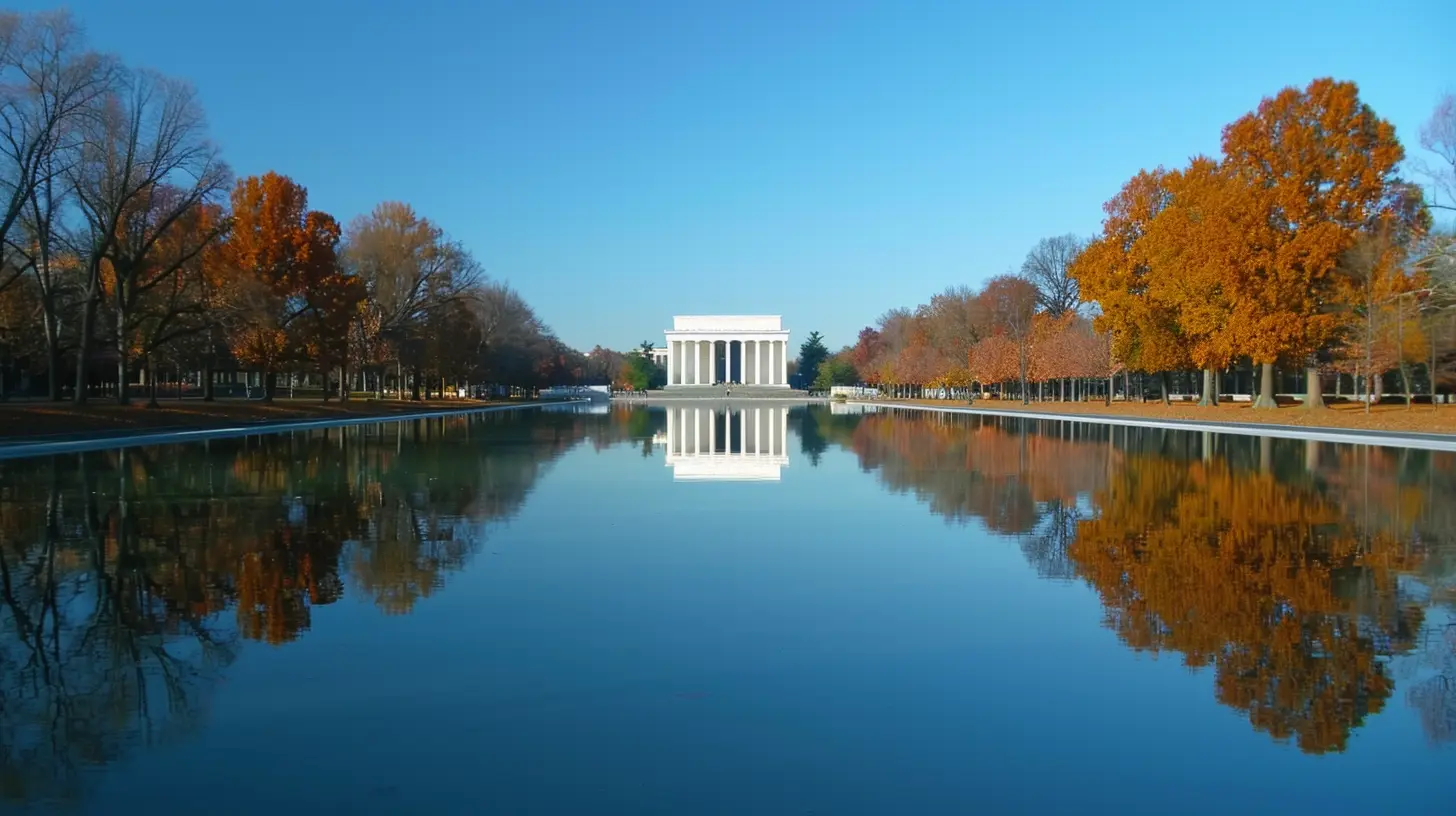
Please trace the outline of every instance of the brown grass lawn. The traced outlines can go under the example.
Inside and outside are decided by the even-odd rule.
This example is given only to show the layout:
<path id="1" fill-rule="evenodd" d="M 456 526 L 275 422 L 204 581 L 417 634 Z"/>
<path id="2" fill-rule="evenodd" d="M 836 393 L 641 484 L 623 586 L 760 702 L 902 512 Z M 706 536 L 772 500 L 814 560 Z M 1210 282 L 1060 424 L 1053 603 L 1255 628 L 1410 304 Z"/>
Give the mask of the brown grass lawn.
<path id="1" fill-rule="evenodd" d="M 334 400 L 324 403 L 316 399 L 278 399 L 272 405 L 254 401 L 224 400 L 208 403 L 197 399 L 161 400 L 159 408 L 147 408 L 142 401 L 130 406 L 120 406 L 100 399 L 80 408 L 68 403 L 26 402 L 0 403 L 0 441 L 88 433 L 111 434 L 145 430 L 192 429 L 307 419 L 344 418 L 363 416 L 388 416 L 409 413 L 480 407 L 490 403 L 473 400 L 436 400 L 419 402 L 354 398 L 345 404 Z"/>
<path id="2" fill-rule="evenodd" d="M 1035 402 L 1025 406 L 1015 400 L 989 400 L 977 400 L 974 407 L 1001 410 L 1021 410 L 1078 415 L 1112 415 L 1144 418 L 1342 428 L 1395 432 L 1456 433 L 1456 405 L 1415 405 L 1408 409 L 1403 405 L 1387 404 L 1372 406 L 1370 415 L 1364 414 L 1364 405 L 1344 403 L 1332 405 L 1325 410 L 1309 411 L 1298 405 L 1284 405 L 1274 410 L 1256 410 L 1248 403 L 1227 403 L 1211 408 L 1200 408 L 1193 402 L 1175 402 L 1168 406 L 1156 401 L 1126 403 L 1118 401 L 1107 407 L 1101 402 Z M 965 401 L 925 400 L 885 400 L 941 407 L 967 407 Z"/>

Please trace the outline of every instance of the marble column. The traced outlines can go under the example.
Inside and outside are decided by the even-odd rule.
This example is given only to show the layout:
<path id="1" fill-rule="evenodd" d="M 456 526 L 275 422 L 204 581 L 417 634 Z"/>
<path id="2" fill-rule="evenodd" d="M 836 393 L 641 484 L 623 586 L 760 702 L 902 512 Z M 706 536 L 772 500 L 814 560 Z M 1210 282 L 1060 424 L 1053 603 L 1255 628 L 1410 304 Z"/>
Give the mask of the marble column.
<path id="1" fill-rule="evenodd" d="M 674 340 L 669 340 L 668 344 L 667 367 L 667 385 L 676 385 L 675 376 L 677 368 L 676 362 L 678 343 Z"/>
<path id="2" fill-rule="evenodd" d="M 787 385 L 787 341 L 780 341 L 778 344 L 780 349 L 779 372 L 779 384 L 783 385 Z"/>

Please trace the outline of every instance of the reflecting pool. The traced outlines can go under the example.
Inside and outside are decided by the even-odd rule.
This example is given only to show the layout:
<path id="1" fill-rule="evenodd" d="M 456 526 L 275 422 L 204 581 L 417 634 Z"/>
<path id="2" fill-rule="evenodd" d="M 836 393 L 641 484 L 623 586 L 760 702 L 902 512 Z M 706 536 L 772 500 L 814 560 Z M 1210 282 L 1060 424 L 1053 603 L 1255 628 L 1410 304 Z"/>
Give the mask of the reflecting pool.
<path id="1" fill-rule="evenodd" d="M 502 412 L 0 462 L 0 811 L 103 813 L 898 814 L 992 812 L 1228 813 L 1451 813 L 1456 789 L 1456 455 L 1424 451 L 1061 422 L 749 402 Z"/>

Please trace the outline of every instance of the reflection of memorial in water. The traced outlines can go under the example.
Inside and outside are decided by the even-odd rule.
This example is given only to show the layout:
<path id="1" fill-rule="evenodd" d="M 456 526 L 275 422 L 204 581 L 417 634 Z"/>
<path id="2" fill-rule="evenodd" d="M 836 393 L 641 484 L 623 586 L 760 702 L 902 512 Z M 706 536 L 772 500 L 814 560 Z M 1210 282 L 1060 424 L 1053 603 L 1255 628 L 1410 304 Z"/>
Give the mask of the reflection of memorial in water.
<path id="1" fill-rule="evenodd" d="M 781 477 L 781 469 L 788 465 L 787 442 L 787 406 L 719 405 L 671 406 L 667 408 L 666 465 L 672 468 L 675 481 L 778 481 Z"/>

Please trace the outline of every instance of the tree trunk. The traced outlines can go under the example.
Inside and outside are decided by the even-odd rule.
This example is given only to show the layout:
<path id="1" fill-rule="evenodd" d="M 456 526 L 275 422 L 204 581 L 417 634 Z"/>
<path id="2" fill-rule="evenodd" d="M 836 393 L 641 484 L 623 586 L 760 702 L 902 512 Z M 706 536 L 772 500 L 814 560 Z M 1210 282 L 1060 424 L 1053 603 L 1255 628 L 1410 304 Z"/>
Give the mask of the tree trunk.
<path id="1" fill-rule="evenodd" d="M 46 336 L 48 392 L 47 396 L 50 401 L 61 401 L 61 354 L 54 319 L 48 315 L 44 319 L 44 329 Z"/>
<path id="2" fill-rule="evenodd" d="M 1431 350 L 1430 363 L 1428 369 L 1428 375 L 1433 411 L 1438 404 L 1437 395 L 1438 365 L 1438 353 L 1437 349 L 1438 337 L 1438 324 L 1433 322 L 1431 330 Z"/>
<path id="3" fill-rule="evenodd" d="M 1320 410 L 1326 408 L 1326 404 L 1323 398 L 1321 378 L 1317 366 L 1309 365 L 1306 370 L 1306 393 L 1304 401 L 1304 408 L 1311 410 Z"/>
<path id="4" fill-rule="evenodd" d="M 1216 403 L 1214 383 L 1214 370 L 1206 367 L 1203 371 L 1203 381 L 1201 398 L 1197 406 L 1204 407 L 1213 407 Z"/>
<path id="5" fill-rule="evenodd" d="M 97 305 L 93 279 L 82 313 L 78 339 L 77 354 L 76 389 L 72 401 L 77 405 L 85 405 L 88 400 L 87 389 L 91 336 L 94 330 Z"/>
<path id="6" fill-rule="evenodd" d="M 1404 388 L 1406 408 L 1409 409 L 1412 407 L 1412 386 L 1410 374 L 1410 366 L 1402 360 L 1399 366 Z"/>
<path id="7" fill-rule="evenodd" d="M 1171 405 L 1170 392 L 1170 380 L 1168 372 L 1164 371 L 1159 373 L 1159 379 L 1161 398 L 1162 403 L 1165 407 Z"/>
<path id="8" fill-rule="evenodd" d="M 421 396 L 420 391 L 422 378 L 419 369 L 413 369 L 411 373 L 411 399 L 414 401 L 421 401 Z"/>
<path id="9" fill-rule="evenodd" d="M 203 392 L 203 400 L 206 402 L 211 402 L 215 400 L 215 376 L 213 355 L 210 353 L 206 356 L 204 364 L 202 388 Z"/>
<path id="10" fill-rule="evenodd" d="M 265 403 L 273 403 L 276 391 L 277 379 L 277 374 L 270 369 L 265 369 L 263 379 L 263 390 L 264 392 L 262 400 Z"/>
<path id="11" fill-rule="evenodd" d="M 1029 395 L 1027 385 L 1027 379 L 1025 354 L 1023 349 L 1019 362 L 1019 381 L 1021 401 L 1023 405 L 1029 405 Z"/>
<path id="12" fill-rule="evenodd" d="M 1107 388 L 1104 405 L 1110 407 L 1112 400 L 1112 396 L 1115 385 L 1115 375 L 1109 374 L 1107 381 Z"/>
<path id="13" fill-rule="evenodd" d="M 1278 407 L 1275 397 L 1275 386 L 1274 367 L 1273 363 L 1261 363 L 1261 370 L 1258 396 L 1253 405 L 1257 409 L 1273 409 Z"/>
<path id="14" fill-rule="evenodd" d="M 153 360 L 151 355 L 147 355 L 145 363 L 145 369 L 147 373 L 148 394 L 149 396 L 147 408 L 159 408 L 157 378 Z"/>
<path id="15" fill-rule="evenodd" d="M 117 349 L 117 367 L 118 385 L 116 393 L 116 402 L 120 405 L 128 405 L 130 401 L 129 378 L 129 363 L 128 356 L 124 347 L 124 342 L 118 336 Z"/>
<path id="16" fill-rule="evenodd" d="M 350 391 L 348 379 L 350 373 L 346 363 L 339 366 L 339 390 L 338 395 L 340 402 L 347 402 L 349 399 L 349 391 Z"/>

